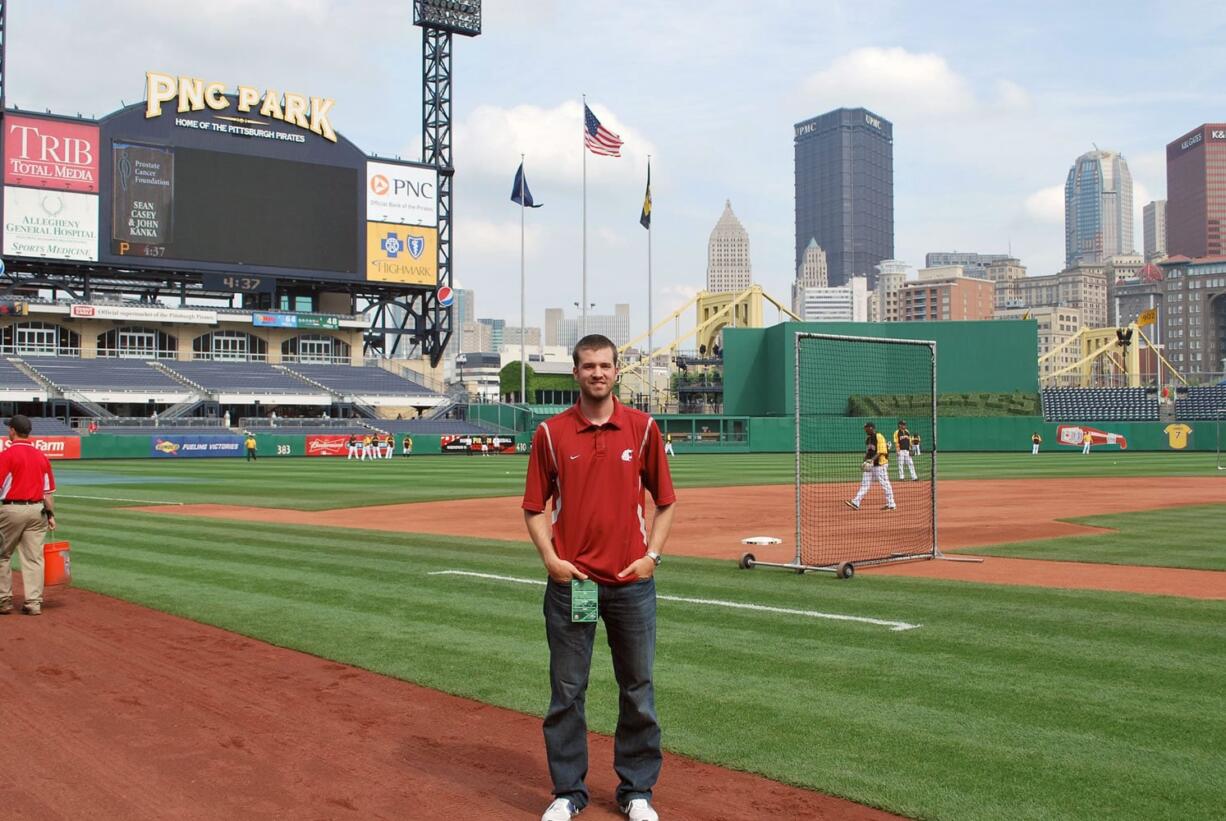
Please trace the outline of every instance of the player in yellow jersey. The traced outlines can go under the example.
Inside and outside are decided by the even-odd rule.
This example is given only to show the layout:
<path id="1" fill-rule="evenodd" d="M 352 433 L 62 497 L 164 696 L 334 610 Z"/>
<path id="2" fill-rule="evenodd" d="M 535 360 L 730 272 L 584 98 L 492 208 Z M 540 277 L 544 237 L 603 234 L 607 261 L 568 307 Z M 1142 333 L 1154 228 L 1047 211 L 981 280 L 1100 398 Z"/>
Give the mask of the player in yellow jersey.
<path id="1" fill-rule="evenodd" d="M 1032 455 L 1038 455 L 1040 447 L 1043 441 L 1041 435 L 1036 431 L 1032 433 Z"/>
<path id="2" fill-rule="evenodd" d="M 870 422 L 864 426 L 866 437 L 866 447 L 862 471 L 862 477 L 860 489 L 852 500 L 845 501 L 846 505 L 856 510 L 860 509 L 861 502 L 869 490 L 874 479 L 883 488 L 886 498 L 886 504 L 882 510 L 892 510 L 896 507 L 893 493 L 888 474 L 888 449 L 885 437 L 876 431 L 875 424 Z"/>

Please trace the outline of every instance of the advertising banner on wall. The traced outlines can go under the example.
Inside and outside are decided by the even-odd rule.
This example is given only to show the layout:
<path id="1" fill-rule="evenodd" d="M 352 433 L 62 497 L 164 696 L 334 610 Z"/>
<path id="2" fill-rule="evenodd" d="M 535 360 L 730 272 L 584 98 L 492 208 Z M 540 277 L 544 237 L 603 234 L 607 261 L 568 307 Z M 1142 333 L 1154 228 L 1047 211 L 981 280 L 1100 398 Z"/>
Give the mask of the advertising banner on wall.
<path id="1" fill-rule="evenodd" d="M 516 453 L 515 437 L 487 435 L 483 436 L 467 435 L 444 435 L 440 437 L 441 453 L 450 454 L 467 454 L 472 455 L 506 453 Z"/>
<path id="2" fill-rule="evenodd" d="M 12 185 L 80 192 L 98 192 L 99 128 L 95 125 L 6 114 L 4 121 L 4 183 Z"/>
<path id="3" fill-rule="evenodd" d="M 437 171 L 433 169 L 370 161 L 366 165 L 367 221 L 437 227 Z"/>
<path id="4" fill-rule="evenodd" d="M 34 447 L 43 453 L 51 460 L 64 459 L 75 460 L 80 458 L 81 453 L 80 438 L 75 436 L 40 436 L 34 435 L 29 438 Z M 12 443 L 6 438 L 0 438 L 0 451 L 7 449 Z"/>
<path id="5" fill-rule="evenodd" d="M 332 456 L 347 456 L 349 435 L 339 434 L 329 434 L 327 435 L 306 435 L 305 440 L 305 451 L 307 456 L 315 457 Z"/>
<path id="6" fill-rule="evenodd" d="M 339 329 L 339 317 L 307 313 L 297 314 L 274 312 L 260 312 L 252 314 L 252 324 L 257 327 L 266 327 L 300 329 Z"/>
<path id="7" fill-rule="evenodd" d="M 161 308 L 125 305 L 111 305 L 78 303 L 70 306 L 69 313 L 73 318 L 116 320 L 131 320 L 185 324 L 216 324 L 218 320 L 217 312 L 212 310 L 185 308 Z"/>
<path id="8" fill-rule="evenodd" d="M 151 456 L 159 458 L 202 458 L 235 457 L 245 454 L 244 440 L 242 436 L 179 435 L 151 436 Z"/>
<path id="9" fill-rule="evenodd" d="M 164 245 L 173 241 L 174 155 L 171 150 L 116 142 L 113 147 L 112 240 L 131 244 Z"/>
<path id="10" fill-rule="evenodd" d="M 367 233 L 367 280 L 433 286 L 437 284 L 437 232 L 435 228 L 407 226 L 378 222 L 368 222 L 366 227 Z"/>
<path id="11" fill-rule="evenodd" d="M 4 224 L 3 253 L 7 255 L 85 261 L 98 261 L 99 199 L 97 195 L 42 189 L 6 187 L 4 191 Z"/>

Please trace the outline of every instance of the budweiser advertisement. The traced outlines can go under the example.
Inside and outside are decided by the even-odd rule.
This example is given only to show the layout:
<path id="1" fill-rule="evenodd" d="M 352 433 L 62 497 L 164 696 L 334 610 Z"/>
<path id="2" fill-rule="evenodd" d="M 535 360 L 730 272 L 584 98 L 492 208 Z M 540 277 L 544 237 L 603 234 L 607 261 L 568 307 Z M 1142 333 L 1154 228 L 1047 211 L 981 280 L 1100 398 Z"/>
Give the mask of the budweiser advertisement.
<path id="1" fill-rule="evenodd" d="M 80 438 L 73 436 L 31 436 L 29 441 L 39 450 L 53 460 L 62 459 L 69 459 L 73 460 L 80 459 Z M 0 450 L 4 450 L 11 446 L 12 442 L 6 438 L 0 438 Z"/>
<path id="2" fill-rule="evenodd" d="M 1120 449 L 1127 449 L 1127 438 L 1120 434 L 1106 431 L 1083 425 L 1060 425 L 1057 429 L 1057 439 L 1060 444 L 1069 446 L 1082 447 L 1088 439 L 1091 446 L 1106 445 L 1118 445 Z"/>
<path id="3" fill-rule="evenodd" d="M 346 456 L 349 439 L 349 435 L 330 434 L 328 435 L 306 435 L 305 440 L 305 452 L 307 456 Z"/>

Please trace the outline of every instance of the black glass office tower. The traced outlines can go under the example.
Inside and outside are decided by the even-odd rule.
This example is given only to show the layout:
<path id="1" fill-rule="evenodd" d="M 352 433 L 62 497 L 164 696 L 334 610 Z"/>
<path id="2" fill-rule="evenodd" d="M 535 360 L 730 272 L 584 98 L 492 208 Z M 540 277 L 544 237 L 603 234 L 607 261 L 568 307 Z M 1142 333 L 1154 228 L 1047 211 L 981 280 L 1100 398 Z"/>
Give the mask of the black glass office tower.
<path id="1" fill-rule="evenodd" d="M 863 108 L 838 109 L 794 125 L 795 189 L 795 266 L 800 266 L 805 248 L 813 238 L 827 253 L 830 286 L 845 285 L 853 275 L 868 276 L 870 289 L 876 286 L 876 263 L 894 256 L 892 123 Z"/>

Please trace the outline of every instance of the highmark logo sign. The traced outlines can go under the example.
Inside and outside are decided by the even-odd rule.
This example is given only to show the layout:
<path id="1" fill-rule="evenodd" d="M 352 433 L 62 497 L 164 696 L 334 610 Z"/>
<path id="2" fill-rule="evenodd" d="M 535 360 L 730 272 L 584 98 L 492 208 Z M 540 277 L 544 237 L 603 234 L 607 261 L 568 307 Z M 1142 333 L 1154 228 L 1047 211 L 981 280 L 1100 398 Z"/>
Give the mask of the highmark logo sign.
<path id="1" fill-rule="evenodd" d="M 252 86 L 240 85 L 236 87 L 234 110 L 239 113 L 252 114 L 293 125 L 316 134 L 332 142 L 337 142 L 337 136 L 329 121 L 329 113 L 335 103 L 334 99 L 309 96 L 291 92 L 282 93 L 271 88 L 262 91 Z M 163 104 L 176 101 L 176 110 L 179 114 L 206 110 L 223 111 L 231 109 L 231 100 L 226 94 L 226 85 L 220 82 L 154 72 L 146 72 L 146 119 L 154 118 L 162 115 Z M 242 118 L 223 118 L 250 125 L 260 125 L 259 121 Z"/>

